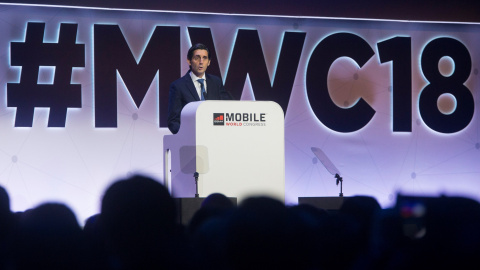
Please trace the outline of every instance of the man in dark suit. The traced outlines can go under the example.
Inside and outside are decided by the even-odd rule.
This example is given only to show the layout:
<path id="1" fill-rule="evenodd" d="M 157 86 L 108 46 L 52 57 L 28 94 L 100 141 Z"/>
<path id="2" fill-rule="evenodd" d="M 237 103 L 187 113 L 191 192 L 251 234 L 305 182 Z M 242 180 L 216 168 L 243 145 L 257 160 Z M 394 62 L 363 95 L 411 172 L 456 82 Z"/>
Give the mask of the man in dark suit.
<path id="1" fill-rule="evenodd" d="M 208 48 L 202 44 L 196 44 L 190 48 L 187 55 L 187 61 L 191 69 L 182 77 L 175 81 L 170 85 L 169 94 L 168 121 L 168 128 L 173 134 L 177 133 L 180 127 L 180 117 L 183 107 L 190 102 L 204 100 L 227 100 L 232 99 L 231 95 L 225 90 L 222 81 L 219 77 L 205 73 L 210 63 L 210 54 Z"/>

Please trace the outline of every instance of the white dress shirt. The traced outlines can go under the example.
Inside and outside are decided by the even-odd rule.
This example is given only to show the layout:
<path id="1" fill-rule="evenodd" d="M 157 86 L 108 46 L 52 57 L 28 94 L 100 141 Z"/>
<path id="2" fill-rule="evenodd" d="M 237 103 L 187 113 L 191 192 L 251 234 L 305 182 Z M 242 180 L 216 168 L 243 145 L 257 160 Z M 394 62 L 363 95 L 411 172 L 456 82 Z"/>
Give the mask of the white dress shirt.
<path id="1" fill-rule="evenodd" d="M 200 100 L 201 100 L 201 84 L 196 80 L 200 79 L 204 79 L 204 82 L 203 82 L 205 89 L 205 93 L 207 93 L 207 85 L 206 81 L 205 74 L 203 74 L 203 77 L 198 77 L 192 72 L 190 72 L 190 75 L 194 84 L 195 87 Z"/>

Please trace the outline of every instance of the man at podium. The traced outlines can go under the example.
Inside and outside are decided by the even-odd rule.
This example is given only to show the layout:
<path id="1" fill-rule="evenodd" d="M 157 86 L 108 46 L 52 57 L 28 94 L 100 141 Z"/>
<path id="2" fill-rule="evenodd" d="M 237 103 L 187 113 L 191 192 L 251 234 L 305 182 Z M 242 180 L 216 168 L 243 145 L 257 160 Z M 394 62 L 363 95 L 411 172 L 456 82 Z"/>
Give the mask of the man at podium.
<path id="1" fill-rule="evenodd" d="M 173 134 L 177 133 L 180 127 L 180 117 L 183 107 L 190 102 L 204 100 L 229 100 L 233 98 L 224 88 L 222 81 L 219 77 L 205 73 L 210 63 L 210 54 L 209 49 L 204 45 L 199 43 L 194 45 L 188 50 L 187 57 L 187 62 L 190 68 L 188 72 L 182 77 L 173 82 L 170 86 L 169 93 L 168 120 L 168 128 Z"/>

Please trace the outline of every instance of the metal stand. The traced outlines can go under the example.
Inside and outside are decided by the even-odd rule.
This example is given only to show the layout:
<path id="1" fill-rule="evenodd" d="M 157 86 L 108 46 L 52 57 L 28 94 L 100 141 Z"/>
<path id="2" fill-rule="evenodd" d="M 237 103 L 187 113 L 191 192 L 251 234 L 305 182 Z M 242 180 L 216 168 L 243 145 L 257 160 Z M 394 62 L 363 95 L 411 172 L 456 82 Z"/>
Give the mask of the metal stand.
<path id="1" fill-rule="evenodd" d="M 343 186 L 343 180 L 338 169 L 335 166 L 321 149 L 316 147 L 312 147 L 311 149 L 312 151 L 318 159 L 324 166 L 330 174 L 331 173 L 336 179 L 336 185 L 338 186 L 340 182 L 340 191 L 339 196 L 343 198 L 343 190 L 342 192 Z"/>
<path id="2" fill-rule="evenodd" d="M 196 171 L 193 175 L 195 179 L 195 183 L 196 189 L 195 198 L 199 198 L 198 189 L 198 181 L 199 173 L 197 172 Z"/>
<path id="3" fill-rule="evenodd" d="M 337 187 L 340 182 L 340 191 L 339 196 L 342 197 L 343 197 L 343 190 L 342 192 L 343 184 L 343 178 L 337 173 L 336 175 L 335 173 L 336 183 Z"/>

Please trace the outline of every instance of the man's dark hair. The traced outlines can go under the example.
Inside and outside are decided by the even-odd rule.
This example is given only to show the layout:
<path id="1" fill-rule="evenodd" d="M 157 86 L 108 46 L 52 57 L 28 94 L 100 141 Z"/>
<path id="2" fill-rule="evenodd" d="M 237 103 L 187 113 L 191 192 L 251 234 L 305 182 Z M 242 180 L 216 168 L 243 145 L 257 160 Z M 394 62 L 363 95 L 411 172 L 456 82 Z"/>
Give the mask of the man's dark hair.
<path id="1" fill-rule="evenodd" d="M 208 51 L 207 52 L 208 57 L 210 60 L 210 53 L 208 47 L 206 45 L 199 43 L 198 43 L 194 45 L 188 50 L 187 57 L 187 59 L 191 61 L 193 56 L 194 51 L 199 49 Z"/>

